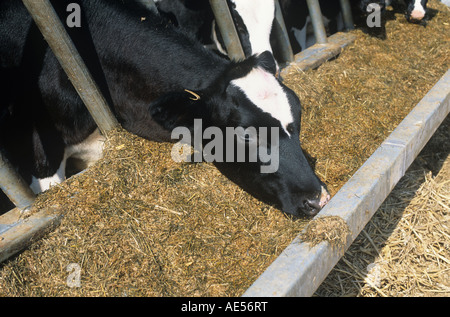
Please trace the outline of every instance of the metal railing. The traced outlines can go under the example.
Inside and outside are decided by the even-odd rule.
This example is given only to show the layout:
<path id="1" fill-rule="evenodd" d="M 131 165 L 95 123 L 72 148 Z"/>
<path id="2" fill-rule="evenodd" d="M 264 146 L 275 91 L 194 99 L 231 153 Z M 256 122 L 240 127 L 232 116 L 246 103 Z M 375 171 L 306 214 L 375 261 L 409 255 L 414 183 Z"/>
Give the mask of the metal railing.
<path id="1" fill-rule="evenodd" d="M 245 57 L 230 11 L 227 4 L 226 0 L 209 0 L 216 20 L 226 47 L 229 57 L 236 60 L 244 59 Z M 275 14 L 274 29 L 275 35 L 278 39 L 277 43 L 280 45 L 279 49 L 283 59 L 282 63 L 291 62 L 295 59 L 289 40 L 288 31 L 286 28 L 280 5 L 278 0 L 274 0 L 275 4 Z M 323 21 L 320 5 L 318 0 L 307 0 L 307 4 L 313 27 L 317 44 L 327 44 L 327 36 Z M 349 0 L 340 0 L 342 14 L 344 25 L 347 30 L 353 29 L 353 20 Z"/>
<path id="2" fill-rule="evenodd" d="M 119 124 L 97 86 L 61 22 L 51 4 L 48 0 L 22 0 L 64 70 L 98 126 L 103 134 L 118 126 Z M 32 206 L 36 196 L 25 182 L 0 151 L 0 187 L 19 210 L 25 210 Z M 226 0 L 210 0 L 210 4 L 214 14 L 228 53 L 231 59 L 244 59 L 245 56 L 232 18 Z M 275 16 L 275 30 L 284 62 L 293 62 L 294 56 L 278 0 L 274 0 L 276 9 Z M 307 0 L 316 38 L 318 43 L 328 43 L 318 0 Z M 353 29 L 353 23 L 348 0 L 340 0 L 344 22 L 347 29 Z M 139 0 L 152 11 L 158 12 L 153 0 Z"/>
<path id="3" fill-rule="evenodd" d="M 77 51 L 51 4 L 48 0 L 23 0 L 24 5 L 28 10 L 58 60 L 101 131 L 105 134 L 112 129 L 119 125 L 117 120 L 114 116 Z M 35 199 L 35 195 L 30 188 L 14 168 L 2 154 L 0 154 L 0 187 L 17 208 L 24 210 L 31 206 Z"/>

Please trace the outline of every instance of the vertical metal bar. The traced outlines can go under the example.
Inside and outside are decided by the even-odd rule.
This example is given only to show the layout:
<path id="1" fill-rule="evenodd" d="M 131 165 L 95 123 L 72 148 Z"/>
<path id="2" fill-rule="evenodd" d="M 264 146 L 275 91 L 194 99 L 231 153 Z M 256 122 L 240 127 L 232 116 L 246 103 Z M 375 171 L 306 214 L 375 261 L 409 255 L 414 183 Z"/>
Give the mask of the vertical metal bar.
<path id="1" fill-rule="evenodd" d="M 280 49 L 282 53 L 282 57 L 284 62 L 291 62 L 294 60 L 294 56 L 285 24 L 280 5 L 278 0 L 275 0 L 275 14 L 274 29 L 275 33 L 279 40 Z"/>
<path id="2" fill-rule="evenodd" d="M 32 205 L 35 199 L 35 195 L 30 188 L 22 178 L 6 159 L 0 151 L 0 188 L 8 197 L 18 208 L 23 210 L 27 208 Z"/>
<path id="3" fill-rule="evenodd" d="M 325 29 L 323 22 L 322 16 L 319 3 L 318 0 L 307 0 L 308 10 L 309 8 L 309 14 L 311 18 L 314 30 L 314 32 L 316 39 L 316 43 L 320 44 L 324 44 L 327 43 L 327 37 Z"/>
<path id="4" fill-rule="evenodd" d="M 354 29 L 354 25 L 351 8 L 349 1 L 350 0 L 340 0 L 342 15 L 344 23 L 344 25 L 346 30 L 352 30 Z"/>
<path id="5" fill-rule="evenodd" d="M 118 126 L 118 123 L 112 112 L 91 76 L 80 56 L 58 17 L 51 4 L 48 0 L 22 0 L 24 4 L 30 13 L 50 47 L 74 86 L 77 92 L 85 104 L 102 133 L 107 134 L 108 131 Z"/>
<path id="6" fill-rule="evenodd" d="M 212 9 L 218 26 L 225 44 L 228 54 L 231 59 L 237 60 L 241 60 L 245 59 L 245 55 L 240 42 L 233 20 L 227 4 L 227 0 L 209 0 Z"/>

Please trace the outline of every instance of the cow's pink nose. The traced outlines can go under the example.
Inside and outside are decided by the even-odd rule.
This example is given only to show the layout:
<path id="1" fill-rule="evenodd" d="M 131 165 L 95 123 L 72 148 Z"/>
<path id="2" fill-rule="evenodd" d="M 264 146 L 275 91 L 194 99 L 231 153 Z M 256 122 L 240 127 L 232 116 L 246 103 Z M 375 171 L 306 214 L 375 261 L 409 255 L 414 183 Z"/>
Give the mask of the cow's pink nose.
<path id="1" fill-rule="evenodd" d="M 321 188 L 322 190 L 320 198 L 320 200 L 319 204 L 321 208 L 325 206 L 329 201 L 331 198 L 330 194 L 328 193 L 326 189 L 322 186 Z"/>
<path id="2" fill-rule="evenodd" d="M 413 10 L 411 14 L 411 19 L 418 20 L 420 21 L 421 20 L 424 18 L 425 14 L 422 10 Z"/>

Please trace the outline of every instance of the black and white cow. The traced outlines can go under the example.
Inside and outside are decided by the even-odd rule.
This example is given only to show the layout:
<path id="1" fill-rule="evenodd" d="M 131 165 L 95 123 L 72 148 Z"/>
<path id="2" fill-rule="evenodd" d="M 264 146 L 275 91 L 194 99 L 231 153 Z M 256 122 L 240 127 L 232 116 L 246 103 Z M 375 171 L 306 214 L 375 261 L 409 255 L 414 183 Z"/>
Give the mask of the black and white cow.
<path id="1" fill-rule="evenodd" d="M 264 127 L 278 131 L 279 166 L 273 173 L 261 173 L 261 167 L 266 164 L 260 158 L 255 162 L 215 162 L 218 169 L 248 192 L 268 203 L 274 204 L 286 213 L 315 215 L 330 199 L 324 185 L 314 173 L 301 150 L 299 138 L 301 106 L 298 97 L 274 76 L 275 66 L 271 53 L 264 52 L 239 62 L 232 62 L 206 49 L 196 40 L 132 1 L 110 0 L 56 0 L 51 1 L 62 21 L 66 21 L 68 3 L 78 2 L 82 9 L 81 28 L 66 28 L 73 41 L 119 121 L 125 129 L 144 138 L 157 141 L 172 141 L 171 130 L 180 126 L 192 129 L 195 119 L 201 119 L 205 128 L 214 126 L 223 129 L 230 127 Z M 20 0 L 1 0 L 0 5 L 0 77 L 1 81 L 0 118 L 0 147 L 37 191 L 44 190 L 52 183 L 64 180 L 64 162 L 71 154 L 94 160 L 100 156 L 101 137 L 93 120 Z M 236 135 L 249 149 L 254 139 Z M 270 148 L 271 139 L 264 146 Z"/>
<path id="2" fill-rule="evenodd" d="M 199 41 L 209 48 L 217 48 L 212 35 L 212 31 L 214 22 L 214 15 L 208 0 L 154 0 L 159 13 L 169 22 L 183 29 L 188 33 L 195 37 Z"/>
<path id="3" fill-rule="evenodd" d="M 387 7 L 392 5 L 394 7 L 400 7 L 404 5 L 406 6 L 405 10 L 405 14 L 406 18 L 409 22 L 416 23 L 420 23 L 426 19 L 427 7 L 428 0 L 352 0 L 353 4 L 358 4 L 357 6 L 361 12 L 367 12 L 367 8 L 369 4 L 373 3 L 378 4 L 383 11 Z"/>
<path id="4" fill-rule="evenodd" d="M 406 13 L 406 17 L 409 22 L 418 23 L 424 20 L 426 16 L 427 10 L 427 4 L 428 0 L 405 0 L 406 6 L 407 4 Z"/>
<path id="5" fill-rule="evenodd" d="M 275 15 L 275 4 L 274 0 L 226 0 L 237 31 L 244 53 L 246 57 L 266 51 L 272 52 L 272 48 L 270 42 L 270 36 Z M 159 11 L 172 22 L 192 34 L 204 44 L 216 49 L 226 56 L 227 54 L 226 49 L 217 26 L 211 7 L 208 0 L 156 0 L 155 2 Z"/>
<path id="6" fill-rule="evenodd" d="M 294 54 L 295 54 L 315 44 L 316 41 L 312 27 L 312 22 L 306 0 L 279 0 L 280 5 Z M 335 1 L 319 0 L 324 25 L 329 35 L 333 34 L 344 29 L 340 3 L 339 1 Z"/>

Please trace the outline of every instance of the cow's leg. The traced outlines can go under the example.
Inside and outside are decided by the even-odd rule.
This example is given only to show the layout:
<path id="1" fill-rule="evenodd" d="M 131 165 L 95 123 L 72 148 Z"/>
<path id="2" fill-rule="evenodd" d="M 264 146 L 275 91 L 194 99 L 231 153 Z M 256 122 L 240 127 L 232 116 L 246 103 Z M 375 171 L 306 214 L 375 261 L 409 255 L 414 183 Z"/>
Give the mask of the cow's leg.
<path id="1" fill-rule="evenodd" d="M 37 114 L 33 129 L 31 133 L 32 161 L 29 163 L 31 167 L 30 171 L 31 177 L 31 188 L 36 194 L 46 190 L 52 185 L 62 182 L 65 178 L 65 158 L 64 151 L 65 145 L 58 132 L 47 118 L 41 114 Z"/>
<path id="2" fill-rule="evenodd" d="M 79 144 L 67 146 L 64 151 L 64 155 L 59 167 L 56 171 L 56 173 L 48 177 L 42 177 L 40 178 L 32 176 L 31 188 L 36 194 L 44 191 L 48 189 L 52 186 L 64 182 L 66 173 L 65 172 L 68 158 L 72 158 L 80 160 L 82 163 L 80 170 L 90 166 L 102 157 L 103 153 L 103 147 L 105 139 L 100 133 L 97 128 L 88 138 Z"/>
<path id="3" fill-rule="evenodd" d="M 293 31 L 295 37 L 301 48 L 301 51 L 305 50 L 307 48 L 308 38 L 308 24 L 309 24 L 311 20 L 309 16 L 305 18 L 307 19 L 306 20 L 305 24 L 302 29 L 300 29 L 293 27 L 292 29 L 292 33 Z"/>

